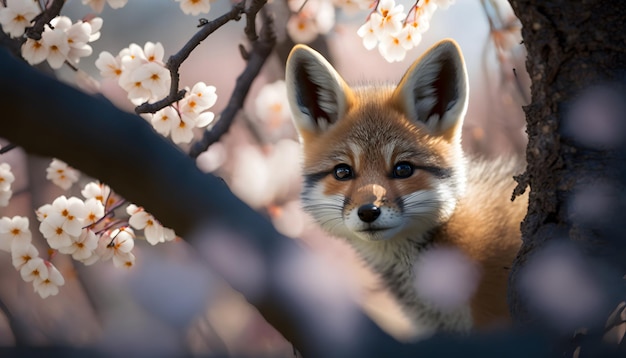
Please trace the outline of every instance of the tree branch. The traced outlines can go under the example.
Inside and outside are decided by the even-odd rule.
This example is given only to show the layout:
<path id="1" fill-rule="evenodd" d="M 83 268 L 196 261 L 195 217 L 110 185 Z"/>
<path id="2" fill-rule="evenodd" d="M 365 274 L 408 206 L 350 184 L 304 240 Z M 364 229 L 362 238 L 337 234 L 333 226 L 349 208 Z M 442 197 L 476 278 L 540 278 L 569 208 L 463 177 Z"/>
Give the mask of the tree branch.
<path id="1" fill-rule="evenodd" d="M 232 7 L 230 11 L 210 22 L 200 24 L 201 29 L 175 54 L 170 56 L 166 65 L 170 72 L 171 80 L 170 91 L 167 97 L 154 103 L 145 103 L 136 107 L 135 111 L 137 114 L 146 113 L 154 113 L 167 106 L 182 99 L 185 94 L 185 90 L 179 90 L 179 69 L 182 64 L 196 47 L 210 35 L 225 24 L 233 20 L 238 21 L 245 9 L 245 2 L 243 1 Z"/>
<path id="2" fill-rule="evenodd" d="M 49 23 L 53 19 L 59 15 L 63 6 L 65 2 L 64 0 L 52 0 L 52 2 L 48 8 L 47 8 L 35 18 L 35 23 L 30 27 L 26 29 L 25 33 L 27 37 L 36 40 L 41 40 L 41 35 L 44 30 L 45 25 Z"/>
<path id="3" fill-rule="evenodd" d="M 236 80 L 236 84 L 229 101 L 215 125 L 209 130 L 205 131 L 201 140 L 193 144 L 190 150 L 190 156 L 195 158 L 212 144 L 218 141 L 224 133 L 228 131 L 238 112 L 243 106 L 250 88 L 254 80 L 258 75 L 265 62 L 271 53 L 276 41 L 272 18 L 267 13 L 262 11 L 261 14 L 264 25 L 260 36 L 256 40 L 252 41 L 252 50 L 246 54 L 248 62 L 244 70 Z M 247 10 L 248 18 L 255 17 L 257 13 L 265 3 L 265 0 L 256 0 L 251 7 L 255 11 Z M 246 28 L 248 38 L 256 37 L 252 32 L 255 28 Z"/>

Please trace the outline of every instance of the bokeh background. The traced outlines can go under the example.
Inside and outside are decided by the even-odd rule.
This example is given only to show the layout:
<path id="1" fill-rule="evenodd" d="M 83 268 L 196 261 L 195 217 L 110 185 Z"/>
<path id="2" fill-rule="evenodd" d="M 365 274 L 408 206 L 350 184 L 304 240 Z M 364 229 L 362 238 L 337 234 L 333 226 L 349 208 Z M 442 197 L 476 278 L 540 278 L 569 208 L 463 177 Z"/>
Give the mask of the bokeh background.
<path id="1" fill-rule="evenodd" d="M 292 356 L 292 348 L 242 297 L 211 272 L 183 240 L 155 246 L 139 241 L 134 245 L 138 263 L 131 271 L 115 269 L 109 261 L 86 267 L 58 254 L 52 259 L 67 280 L 57 296 L 41 299 L 13 268 L 9 254 L 0 254 L 0 298 L 5 314 L 0 314 L 0 346 L 14 346 L 16 328 L 27 336 L 29 344 L 101 349 L 108 352 L 132 355 L 139 352 L 155 356 L 179 354 L 214 354 Z M 528 83 L 524 67 L 524 54 L 515 20 L 506 1 L 496 1 L 500 8 L 499 18 L 513 29 L 496 33 L 490 29 L 487 13 L 479 0 L 459 0 L 447 10 L 437 10 L 421 43 L 400 63 L 389 64 L 375 51 L 366 51 L 356 31 L 368 15 L 366 10 L 350 16 L 338 12 L 334 30 L 325 37 L 336 68 L 349 83 L 397 82 L 413 60 L 434 43 L 444 38 L 454 38 L 464 52 L 470 79 L 470 101 L 464 129 L 463 145 L 469 154 L 491 157 L 513 157 L 523 154 L 525 139 L 522 107 L 528 99 Z M 198 166 L 223 178 L 235 194 L 272 220 L 278 230 L 319 254 L 335 270 L 350 277 L 358 292 L 357 299 L 380 325 L 400 339 L 415 333 L 375 277 L 343 241 L 325 235 L 300 209 L 298 194 L 300 189 L 299 144 L 290 121 L 267 122 L 257 116 L 255 104 L 256 96 L 264 85 L 283 79 L 284 63 L 273 54 L 254 83 L 244 109 L 226 135 L 198 159 Z M 167 56 L 174 53 L 195 33 L 199 16 L 186 16 L 174 0 L 130 0 L 124 8 L 117 10 L 104 7 L 102 37 L 93 43 L 94 55 L 82 60 L 79 67 L 95 79 L 102 80 L 94 63 L 101 50 L 116 53 L 131 43 L 162 42 Z M 201 80 L 217 88 L 218 101 L 212 110 L 217 114 L 223 109 L 245 64 L 237 45 L 245 44 L 244 21 L 225 25 L 201 44 L 181 67 L 181 85 L 188 87 Z M 67 193 L 45 180 L 45 171 L 50 159 L 28 156 L 18 148 L 1 157 L 10 164 L 16 177 L 11 204 L 0 210 L 0 216 L 28 216 L 41 253 L 46 242 L 38 234 L 34 210 L 60 195 L 78 195 L 83 185 L 91 179 L 84 177 Z M 132 106 L 121 89 L 113 81 L 101 81 L 101 93 L 120 107 L 132 111 Z M 92 11 L 77 0 L 69 0 L 62 13 L 75 20 L 89 15 Z M 210 20 L 227 11 L 232 3 L 218 0 L 205 17 Z M 73 83 L 75 75 L 69 68 L 57 72 L 63 80 Z M 278 41 L 285 40 L 284 19 L 277 18 Z M 8 313 L 19 326 L 9 326 Z M 497 51 L 504 44 L 505 52 Z M 280 6 L 276 0 L 270 6 Z"/>

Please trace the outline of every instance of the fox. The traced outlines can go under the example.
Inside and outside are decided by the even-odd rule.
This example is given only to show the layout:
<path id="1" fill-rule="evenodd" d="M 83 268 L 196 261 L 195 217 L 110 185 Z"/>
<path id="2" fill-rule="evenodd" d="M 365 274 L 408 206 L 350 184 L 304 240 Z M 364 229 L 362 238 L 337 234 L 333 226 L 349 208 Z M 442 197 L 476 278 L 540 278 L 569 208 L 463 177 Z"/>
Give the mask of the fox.
<path id="1" fill-rule="evenodd" d="M 524 163 L 518 159 L 487 159 L 465 155 L 461 145 L 462 126 L 467 109 L 469 93 L 467 69 L 459 46 L 453 39 L 444 39 L 430 48 L 410 66 L 397 85 L 383 84 L 348 85 L 328 61 L 316 51 L 302 44 L 294 46 L 286 62 L 285 80 L 290 111 L 301 145 L 303 183 L 301 193 L 302 208 L 330 235 L 346 240 L 363 260 L 379 277 L 413 325 L 432 332 L 464 333 L 511 322 L 506 298 L 509 270 L 521 244 L 520 224 L 527 210 L 527 195 L 511 200 L 515 182 L 512 176 L 520 172 Z M 424 298 L 415 284 L 417 261 L 436 248 L 451 248 L 460 251 L 477 269 L 479 278 L 469 299 L 455 307 L 442 307 Z"/>

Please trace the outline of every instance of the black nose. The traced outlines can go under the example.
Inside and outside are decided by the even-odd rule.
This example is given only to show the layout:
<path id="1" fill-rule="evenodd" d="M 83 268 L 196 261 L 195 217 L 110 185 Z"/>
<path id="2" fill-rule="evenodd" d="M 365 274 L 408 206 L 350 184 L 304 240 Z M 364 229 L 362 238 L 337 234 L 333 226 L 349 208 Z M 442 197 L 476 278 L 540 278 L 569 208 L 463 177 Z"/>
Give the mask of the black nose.
<path id="1" fill-rule="evenodd" d="M 358 215 L 359 217 L 363 222 L 370 223 L 376 220 L 379 216 L 381 212 L 380 208 L 373 204 L 365 204 L 358 208 Z"/>

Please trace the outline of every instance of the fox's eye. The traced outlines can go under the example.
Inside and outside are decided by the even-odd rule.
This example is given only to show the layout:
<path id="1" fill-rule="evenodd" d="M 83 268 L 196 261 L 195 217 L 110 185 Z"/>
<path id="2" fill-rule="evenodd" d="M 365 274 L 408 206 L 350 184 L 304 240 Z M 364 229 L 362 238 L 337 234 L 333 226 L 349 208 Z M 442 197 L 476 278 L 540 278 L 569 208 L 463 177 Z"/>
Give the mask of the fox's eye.
<path id="1" fill-rule="evenodd" d="M 394 165 L 392 176 L 393 175 L 394 178 L 406 178 L 410 177 L 413 174 L 414 170 L 414 166 L 407 162 L 400 162 Z"/>
<path id="2" fill-rule="evenodd" d="M 349 165 L 345 164 L 340 164 L 334 167 L 333 173 L 336 180 L 348 180 L 353 178 L 353 173 L 352 169 Z"/>

